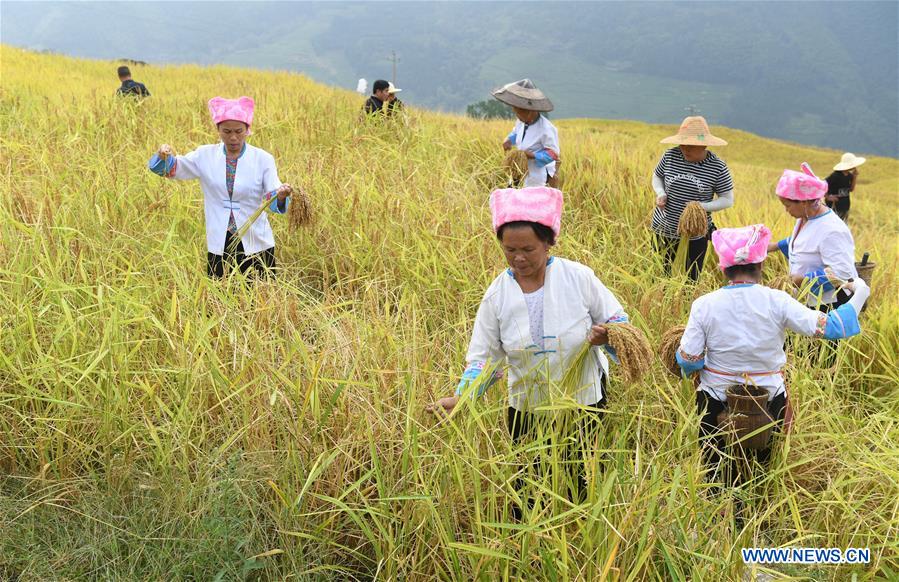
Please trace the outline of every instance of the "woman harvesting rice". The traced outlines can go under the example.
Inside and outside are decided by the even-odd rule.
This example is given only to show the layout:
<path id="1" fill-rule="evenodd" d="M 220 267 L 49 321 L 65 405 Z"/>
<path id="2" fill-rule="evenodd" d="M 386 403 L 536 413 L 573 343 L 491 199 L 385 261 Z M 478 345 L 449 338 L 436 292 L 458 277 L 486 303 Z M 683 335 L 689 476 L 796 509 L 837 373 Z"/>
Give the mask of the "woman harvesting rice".
<path id="1" fill-rule="evenodd" d="M 454 396 L 442 398 L 427 408 L 432 412 L 453 410 L 461 396 L 486 368 L 507 360 L 509 393 L 507 416 L 509 430 L 514 441 L 534 435 L 537 415 L 532 410 L 547 401 L 550 383 L 559 381 L 586 341 L 592 346 L 576 383 L 579 388 L 573 398 L 588 410 L 595 425 L 606 403 L 605 389 L 609 363 L 599 347 L 608 343 L 608 324 L 626 322 L 628 318 L 619 302 L 586 265 L 548 255 L 559 234 L 563 197 L 559 190 L 541 186 L 536 188 L 496 190 L 490 196 L 494 230 L 509 266 L 488 288 L 478 310 L 466 359 L 468 364 Z M 580 492 L 584 492 L 585 482 L 582 475 L 577 475 Z M 487 384 L 497 380 L 495 374 Z"/>
<path id="2" fill-rule="evenodd" d="M 708 146 L 727 146 L 727 141 L 711 135 L 707 122 L 702 116 L 685 118 L 676 135 L 665 138 L 660 143 L 678 145 L 664 153 L 654 171 L 652 185 L 656 195 L 656 207 L 653 214 L 651 227 L 655 234 L 655 246 L 662 255 L 666 275 L 670 275 L 671 267 L 676 255 L 680 237 L 685 235 L 690 239 L 685 267 L 691 280 L 697 281 L 702 269 L 708 244 L 708 232 L 714 229 L 710 213 L 731 207 L 734 203 L 732 178 L 726 163 L 713 153 L 706 150 Z M 698 232 L 683 233 L 679 227 L 685 211 L 699 214 L 701 224 Z M 699 209 L 687 208 L 692 203 L 698 204 Z M 703 211 L 705 220 L 702 225 Z"/>
<path id="3" fill-rule="evenodd" d="M 833 167 L 833 171 L 826 179 L 828 188 L 825 200 L 828 207 L 834 210 L 838 217 L 845 222 L 848 222 L 848 216 L 850 209 L 850 195 L 855 189 L 859 173 L 858 169 L 867 159 L 863 157 L 858 157 L 848 152 L 843 154 L 840 162 Z"/>
<path id="4" fill-rule="evenodd" d="M 175 155 L 170 145 L 162 145 L 149 162 L 149 168 L 158 175 L 179 180 L 199 179 L 204 196 L 207 248 L 207 275 L 214 278 L 221 278 L 224 273 L 224 262 L 236 264 L 243 274 L 251 268 L 259 275 L 265 275 L 275 269 L 274 238 L 267 216 L 263 212 L 242 237 L 238 237 L 239 228 L 251 218 L 257 208 L 266 200 L 271 200 L 270 211 L 281 214 L 286 212 L 293 188 L 279 180 L 273 156 L 267 152 L 246 143 L 254 113 L 254 101 L 248 96 L 233 100 L 217 97 L 209 100 L 208 107 L 222 143 L 201 146 L 184 156 Z"/>
<path id="5" fill-rule="evenodd" d="M 797 287 L 802 286 L 804 281 L 810 281 L 810 292 L 806 300 L 808 306 L 827 312 L 847 302 L 850 295 L 844 290 L 836 289 L 825 274 L 825 269 L 829 268 L 839 279 L 850 280 L 858 278 L 854 260 L 855 251 L 853 238 L 846 224 L 830 209 L 820 202 L 828 190 L 828 183 L 815 176 L 808 164 L 802 163 L 801 172 L 785 170 L 776 187 L 776 192 L 788 213 L 797 219 L 791 236 L 769 245 L 769 252 L 779 249 L 788 259 L 791 279 Z"/>
<path id="6" fill-rule="evenodd" d="M 537 187 L 546 185 L 557 186 L 557 169 L 560 162 L 560 148 L 557 128 L 540 112 L 548 112 L 554 110 L 551 101 L 527 78 L 514 83 L 510 83 L 492 92 L 494 98 L 512 107 L 518 120 L 503 144 L 503 149 L 509 153 L 514 148 L 527 156 L 527 174 L 524 181 L 524 187 Z"/>
<path id="7" fill-rule="evenodd" d="M 726 407 L 728 388 L 742 383 L 767 390 L 767 412 L 777 425 L 784 423 L 787 395 L 782 370 L 785 363 L 784 341 L 787 328 L 805 336 L 837 340 L 859 334 L 858 314 L 869 294 L 869 289 L 863 281 L 835 281 L 852 295 L 847 304 L 827 314 L 809 310 L 785 292 L 760 285 L 763 262 L 766 257 L 771 234 L 768 228 L 760 224 L 747 227 L 720 229 L 712 233 L 713 246 L 719 257 L 719 266 L 729 280 L 727 285 L 695 300 L 676 355 L 677 362 L 686 374 L 699 373 L 696 401 L 700 422 L 699 432 L 705 466 L 712 471 L 718 470 L 725 442 L 718 424 L 719 416 Z M 737 484 L 742 478 L 729 463 L 722 472 L 727 484 Z M 771 456 L 768 445 L 751 453 L 761 464 L 766 464 Z"/>

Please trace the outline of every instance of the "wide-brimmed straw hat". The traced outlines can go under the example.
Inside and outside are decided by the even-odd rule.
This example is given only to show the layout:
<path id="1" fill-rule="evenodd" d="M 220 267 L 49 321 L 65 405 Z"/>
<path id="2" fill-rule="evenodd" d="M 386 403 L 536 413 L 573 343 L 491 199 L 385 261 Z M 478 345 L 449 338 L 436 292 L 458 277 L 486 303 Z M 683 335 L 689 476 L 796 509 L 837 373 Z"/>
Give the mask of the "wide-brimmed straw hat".
<path id="1" fill-rule="evenodd" d="M 492 91 L 491 94 L 494 98 L 508 105 L 528 110 L 542 112 L 547 112 L 552 111 L 554 107 L 552 103 L 545 95 L 542 91 L 538 89 L 530 79 L 524 79 L 511 83 Z"/>
<path id="2" fill-rule="evenodd" d="M 722 146 L 727 145 L 726 141 L 711 134 L 709 127 L 704 117 L 700 116 L 692 116 L 684 119 L 676 135 L 670 136 L 660 141 L 660 143 L 667 144 L 704 146 Z"/>
<path id="3" fill-rule="evenodd" d="M 844 171 L 852 169 L 861 165 L 867 160 L 863 157 L 858 157 L 851 153 L 847 152 L 842 155 L 840 163 L 839 163 L 832 168 L 836 171 Z"/>

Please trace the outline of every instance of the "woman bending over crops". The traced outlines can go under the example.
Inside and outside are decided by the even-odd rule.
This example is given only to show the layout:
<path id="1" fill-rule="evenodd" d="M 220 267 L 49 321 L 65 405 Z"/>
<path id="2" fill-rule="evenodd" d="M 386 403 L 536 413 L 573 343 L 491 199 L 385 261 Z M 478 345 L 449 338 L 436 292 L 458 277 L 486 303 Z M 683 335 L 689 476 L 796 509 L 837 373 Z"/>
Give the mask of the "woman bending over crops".
<path id="1" fill-rule="evenodd" d="M 554 110 L 551 101 L 528 78 L 506 85 L 492 92 L 494 98 L 512 107 L 518 120 L 512 130 L 503 143 L 503 149 L 508 152 L 519 151 L 527 158 L 527 174 L 524 181 L 524 187 L 537 187 L 547 185 L 558 187 L 557 169 L 560 162 L 560 148 L 557 128 L 540 112 L 548 112 Z"/>
<path id="2" fill-rule="evenodd" d="M 680 236 L 689 239 L 685 267 L 691 280 L 697 281 L 702 270 L 708 244 L 708 235 L 715 227 L 710 213 L 732 207 L 734 202 L 732 177 L 725 162 L 713 153 L 707 150 L 707 146 L 725 146 L 727 141 L 711 135 L 707 122 L 702 116 L 685 117 L 676 135 L 665 138 L 660 143 L 678 145 L 664 153 L 655 169 L 652 180 L 652 186 L 656 194 L 656 207 L 653 213 L 651 227 L 655 234 L 655 246 L 662 255 L 666 276 L 671 275 L 671 266 L 676 257 Z"/>
<path id="3" fill-rule="evenodd" d="M 236 265 L 243 274 L 250 268 L 258 275 L 263 276 L 275 270 L 274 237 L 267 217 L 264 211 L 255 221 L 247 225 L 261 204 L 271 199 L 270 210 L 281 215 L 286 212 L 293 188 L 279 180 L 273 156 L 267 152 L 246 143 L 253 120 L 254 102 L 249 96 L 233 100 L 217 97 L 209 100 L 208 107 L 222 143 L 204 145 L 185 155 L 175 155 L 171 146 L 163 144 L 148 163 L 150 171 L 167 178 L 184 180 L 199 179 L 204 196 L 207 248 L 207 272 L 209 277 L 220 278 L 224 275 L 224 263 Z"/>
<path id="4" fill-rule="evenodd" d="M 784 341 L 787 328 L 805 336 L 830 339 L 843 339 L 860 333 L 858 314 L 869 294 L 869 288 L 862 280 L 846 282 L 834 277 L 833 281 L 852 295 L 847 304 L 827 314 L 809 310 L 785 292 L 760 285 L 763 262 L 766 257 L 771 234 L 766 226 L 759 224 L 747 227 L 720 229 L 712 233 L 713 246 L 719 257 L 719 266 L 729 280 L 727 286 L 702 296 L 693 302 L 688 322 L 676 353 L 676 359 L 685 374 L 699 373 L 696 401 L 700 422 L 699 432 L 705 465 L 712 471 L 722 469 L 715 481 L 723 480 L 729 484 L 736 484 L 743 479 L 732 462 L 719 468 L 725 441 L 719 430 L 719 416 L 728 405 L 728 389 L 737 385 L 747 385 L 767 391 L 767 414 L 761 427 L 773 423 L 780 427 L 788 409 L 786 388 L 782 372 L 785 362 Z M 768 464 L 770 447 L 764 435 L 759 447 L 750 452 L 761 464 Z"/>
<path id="5" fill-rule="evenodd" d="M 562 192 L 548 187 L 494 190 L 490 199 L 494 230 L 509 266 L 487 289 L 477 313 L 466 359 L 468 363 L 454 396 L 442 398 L 427 408 L 432 412 L 451 412 L 465 393 L 482 393 L 501 375 L 497 366 L 508 361 L 508 427 L 514 441 L 535 437 L 538 415 L 533 409 L 548 402 L 555 389 L 570 389 L 568 395 L 586 410 L 589 419 L 579 428 L 594 436 L 606 401 L 605 389 L 608 372 L 608 360 L 598 347 L 608 344 L 608 324 L 626 322 L 628 318 L 620 303 L 588 267 L 579 263 L 548 255 L 559 233 L 563 198 Z M 579 471 L 576 477 L 580 496 L 584 493 L 586 481 Z M 565 381 L 566 370 L 579 370 L 578 377 Z M 587 363 L 577 369 L 572 365 L 576 360 Z"/>
<path id="6" fill-rule="evenodd" d="M 827 182 L 815 176 L 808 164 L 802 164 L 800 172 L 785 170 L 776 187 L 776 192 L 788 213 L 797 219 L 791 236 L 769 245 L 769 253 L 779 249 L 788 259 L 791 280 L 798 288 L 809 290 L 806 299 L 807 306 L 827 312 L 846 303 L 850 296 L 846 289 L 836 289 L 824 272 L 827 267 L 840 279 L 851 280 L 858 278 L 854 260 L 855 251 L 853 238 L 848 227 L 833 211 L 821 203 L 828 189 Z"/>

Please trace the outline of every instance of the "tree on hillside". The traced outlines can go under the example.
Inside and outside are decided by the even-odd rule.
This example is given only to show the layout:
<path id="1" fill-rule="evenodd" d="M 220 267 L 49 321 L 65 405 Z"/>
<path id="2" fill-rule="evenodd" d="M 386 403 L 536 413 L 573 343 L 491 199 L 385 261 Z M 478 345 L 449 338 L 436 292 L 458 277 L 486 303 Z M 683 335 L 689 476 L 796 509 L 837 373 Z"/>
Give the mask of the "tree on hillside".
<path id="1" fill-rule="evenodd" d="M 471 117 L 478 119 L 511 119 L 514 115 L 512 109 L 500 102 L 495 100 L 484 100 L 468 105 L 466 109 L 466 114 Z"/>

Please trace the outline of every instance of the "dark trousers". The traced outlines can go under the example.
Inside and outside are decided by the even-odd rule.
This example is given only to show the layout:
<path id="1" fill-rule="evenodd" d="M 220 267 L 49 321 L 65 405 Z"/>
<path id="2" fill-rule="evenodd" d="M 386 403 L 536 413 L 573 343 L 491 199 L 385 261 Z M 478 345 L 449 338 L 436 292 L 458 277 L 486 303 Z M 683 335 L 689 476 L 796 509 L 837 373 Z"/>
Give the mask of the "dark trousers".
<path id="1" fill-rule="evenodd" d="M 726 403 L 720 401 L 700 389 L 696 394 L 697 412 L 700 417 L 699 436 L 704 466 L 710 471 L 709 480 L 713 482 L 722 482 L 726 485 L 739 486 L 748 480 L 747 469 L 755 462 L 765 468 L 770 461 L 771 447 L 761 450 L 740 450 L 741 459 L 734 458 L 734 451 L 726 452 L 726 438 L 719 430 L 717 417 L 726 407 Z M 775 422 L 774 433 L 779 432 L 783 424 L 787 396 L 783 393 L 768 401 L 767 405 L 768 411 Z M 716 487 L 713 491 L 717 494 L 721 490 Z"/>
<path id="2" fill-rule="evenodd" d="M 685 266 L 689 278 L 694 282 L 698 280 L 703 267 L 708 245 L 708 237 L 704 237 L 689 241 Z M 680 242 L 680 238 L 668 238 L 655 233 L 655 246 L 658 252 L 662 254 L 665 273 L 666 277 L 671 275 L 672 265 L 675 259 Z"/>
<path id="3" fill-rule="evenodd" d="M 236 244 L 231 232 L 227 232 L 225 241 L 224 254 L 220 255 L 209 252 L 207 254 L 207 274 L 210 278 L 221 279 L 224 275 L 225 262 L 229 264 L 231 268 L 238 267 L 241 273 L 246 275 L 249 270 L 252 276 L 262 278 L 269 276 L 274 276 L 276 267 L 274 252 L 274 247 L 262 251 L 248 256 L 244 252 L 242 242 L 237 239 Z"/>
<path id="4" fill-rule="evenodd" d="M 591 442 L 599 433 L 607 400 L 605 396 L 598 402 L 588 406 L 584 414 L 579 415 L 578 421 L 566 426 L 545 426 L 545 436 L 553 435 L 557 442 L 563 442 L 562 460 L 567 468 L 570 482 L 576 485 L 576 490 L 569 497 L 580 502 L 586 499 L 587 484 L 583 461 L 585 448 L 591 446 Z M 513 442 L 519 444 L 526 438 L 534 439 L 539 437 L 539 431 L 537 426 L 538 416 L 532 413 L 521 411 L 509 407 L 507 411 L 507 425 Z M 525 485 L 522 475 L 529 469 L 526 465 L 520 465 L 520 474 L 515 481 L 515 488 L 520 493 L 524 491 Z M 533 470 L 536 475 L 544 474 L 544 463 L 538 455 L 533 464 Z M 520 518 L 520 508 L 513 508 L 516 517 Z M 526 503 L 530 505 L 532 500 L 528 499 Z M 549 446 L 556 444 L 550 441 Z"/>

